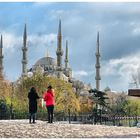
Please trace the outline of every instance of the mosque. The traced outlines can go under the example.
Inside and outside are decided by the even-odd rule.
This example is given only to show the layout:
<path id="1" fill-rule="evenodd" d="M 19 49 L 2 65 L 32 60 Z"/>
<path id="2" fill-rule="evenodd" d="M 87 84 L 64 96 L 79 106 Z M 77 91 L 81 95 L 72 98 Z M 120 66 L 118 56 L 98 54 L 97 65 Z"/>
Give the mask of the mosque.
<path id="1" fill-rule="evenodd" d="M 32 75 L 37 71 L 39 71 L 48 76 L 56 77 L 72 84 L 72 85 L 75 89 L 77 85 L 80 85 L 81 89 L 79 92 L 79 95 L 86 94 L 88 94 L 88 90 L 91 89 L 91 86 L 79 80 L 77 80 L 73 77 L 72 76 L 72 69 L 69 65 L 68 42 L 66 39 L 65 53 L 63 50 L 62 43 L 61 22 L 61 20 L 59 20 L 58 32 L 57 39 L 57 46 L 56 55 L 56 59 L 48 56 L 41 58 L 30 68 L 27 68 L 27 53 L 28 49 L 27 44 L 27 28 L 25 23 L 23 38 L 22 57 L 22 71 L 21 78 L 24 77 L 31 75 Z M 99 42 L 99 33 L 97 34 L 97 38 L 96 55 L 96 64 L 95 66 L 96 70 L 96 74 L 95 78 L 96 82 L 96 89 L 100 90 L 100 79 L 101 81 L 100 74 L 100 61 Z M 3 42 L 2 36 L 1 34 L 0 43 L 0 79 L 3 79 L 3 52 L 2 54 Z M 65 55 L 65 59 L 63 60 L 62 60 L 63 56 L 64 55 Z M 63 62 L 64 60 L 64 67 L 62 62 Z"/>
<path id="2" fill-rule="evenodd" d="M 70 82 L 72 78 L 72 70 L 69 66 L 68 49 L 68 41 L 66 41 L 65 58 L 64 63 L 65 61 L 65 65 L 63 67 L 62 62 L 62 57 L 64 53 L 62 46 L 62 41 L 61 24 L 61 19 L 59 22 L 58 32 L 57 41 L 57 48 L 56 52 L 57 60 L 54 60 L 56 59 L 48 56 L 48 55 L 45 57 L 39 59 L 32 67 L 28 72 L 28 70 L 26 68 L 27 61 L 26 54 L 27 49 L 26 45 L 27 35 L 26 31 L 26 27 L 25 25 L 24 34 L 24 44 L 25 44 L 22 50 L 23 50 L 23 54 L 22 67 L 23 65 L 22 74 L 23 76 L 28 74 L 29 71 L 34 73 L 35 72 L 38 70 L 39 70 L 45 74 L 49 76 L 53 76 L 54 77 L 59 78 L 68 82 Z"/>

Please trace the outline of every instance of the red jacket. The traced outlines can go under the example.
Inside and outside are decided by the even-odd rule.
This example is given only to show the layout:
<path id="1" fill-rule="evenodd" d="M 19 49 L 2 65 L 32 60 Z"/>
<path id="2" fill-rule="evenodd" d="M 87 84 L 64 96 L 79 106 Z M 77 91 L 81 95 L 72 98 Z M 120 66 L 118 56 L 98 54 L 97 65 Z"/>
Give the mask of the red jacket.
<path id="1" fill-rule="evenodd" d="M 54 96 L 54 92 L 53 91 L 49 89 L 44 95 L 44 101 L 46 102 L 46 106 L 53 105 L 55 104 Z"/>

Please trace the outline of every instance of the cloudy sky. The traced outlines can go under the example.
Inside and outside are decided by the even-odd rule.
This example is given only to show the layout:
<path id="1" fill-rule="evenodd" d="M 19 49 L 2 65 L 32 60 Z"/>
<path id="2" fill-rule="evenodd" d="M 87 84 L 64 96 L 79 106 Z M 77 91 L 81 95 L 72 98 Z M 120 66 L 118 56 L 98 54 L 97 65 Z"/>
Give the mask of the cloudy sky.
<path id="1" fill-rule="evenodd" d="M 12 81 L 16 80 L 21 74 L 21 68 L 22 53 L 21 49 L 22 45 L 22 38 L 23 34 L 24 24 L 27 23 L 28 41 L 28 68 L 31 68 L 34 63 L 39 59 L 45 56 L 48 50 L 50 56 L 56 58 L 57 36 L 58 26 L 58 22 L 60 18 L 62 22 L 63 48 L 65 52 L 65 41 L 68 40 L 69 44 L 69 60 L 70 65 L 73 70 L 73 77 L 83 81 L 88 84 L 89 83 L 95 88 L 95 57 L 97 34 L 98 30 L 100 33 L 100 41 L 101 63 L 101 90 L 108 86 L 114 91 L 127 91 L 132 85 L 132 80 L 131 76 L 135 73 L 140 66 L 140 3 L 99 3 L 95 2 L 83 3 L 78 2 L 76 3 L 61 2 L 45 3 L 36 3 L 38 2 L 31 3 L 21 2 L 11 3 L 4 3 L 0 2 L 0 33 L 3 34 L 4 50 L 4 71 L 6 78 Z"/>

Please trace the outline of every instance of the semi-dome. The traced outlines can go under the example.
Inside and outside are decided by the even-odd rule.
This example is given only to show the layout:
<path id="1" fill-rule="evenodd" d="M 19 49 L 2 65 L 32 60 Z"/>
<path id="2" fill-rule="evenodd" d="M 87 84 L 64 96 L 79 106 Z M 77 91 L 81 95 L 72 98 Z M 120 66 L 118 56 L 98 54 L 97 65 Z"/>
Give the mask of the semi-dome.
<path id="1" fill-rule="evenodd" d="M 40 59 L 35 63 L 35 66 L 39 66 L 37 65 L 44 66 L 57 66 L 56 61 L 54 58 L 50 57 L 44 57 Z"/>

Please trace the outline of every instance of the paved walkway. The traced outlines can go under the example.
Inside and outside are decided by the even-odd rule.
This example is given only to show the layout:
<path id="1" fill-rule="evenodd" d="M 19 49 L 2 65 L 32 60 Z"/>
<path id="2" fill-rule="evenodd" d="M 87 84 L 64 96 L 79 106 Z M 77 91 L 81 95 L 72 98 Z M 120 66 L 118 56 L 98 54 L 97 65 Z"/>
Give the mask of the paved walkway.
<path id="1" fill-rule="evenodd" d="M 38 119 L 36 124 L 30 124 L 29 125 L 28 120 L 0 120 L 0 138 L 135 138 L 139 137 L 140 139 L 140 128 L 132 127 L 127 127 L 107 126 L 101 125 L 81 124 L 68 124 L 61 122 L 56 122 L 52 124 L 48 124 L 47 122 L 39 121 Z"/>

